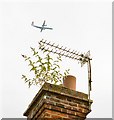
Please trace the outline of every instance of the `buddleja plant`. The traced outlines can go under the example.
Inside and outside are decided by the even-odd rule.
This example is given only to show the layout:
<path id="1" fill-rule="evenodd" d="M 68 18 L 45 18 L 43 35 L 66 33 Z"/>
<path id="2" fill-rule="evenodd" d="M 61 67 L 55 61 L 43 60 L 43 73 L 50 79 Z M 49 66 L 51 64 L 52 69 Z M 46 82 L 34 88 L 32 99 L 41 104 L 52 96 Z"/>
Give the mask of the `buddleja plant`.
<path id="1" fill-rule="evenodd" d="M 59 65 L 62 60 L 60 55 L 57 56 L 55 60 L 51 57 L 50 53 L 46 51 L 43 52 L 45 52 L 44 57 L 41 57 L 41 56 L 37 50 L 36 52 L 36 49 L 31 47 L 32 52 L 32 54 L 33 52 L 32 57 L 26 55 L 22 55 L 22 56 L 25 60 L 26 61 L 28 62 L 28 66 L 30 66 L 30 71 L 34 73 L 34 77 L 32 79 L 27 77 L 26 75 L 22 75 L 22 79 L 24 79 L 25 83 L 28 83 L 29 88 L 32 85 L 44 85 L 42 84 L 46 82 L 50 82 L 54 84 L 60 83 L 61 85 L 62 83 L 62 82 L 65 76 L 69 74 L 69 69 L 65 70 L 63 73 L 63 75 L 60 71 L 60 65 Z"/>

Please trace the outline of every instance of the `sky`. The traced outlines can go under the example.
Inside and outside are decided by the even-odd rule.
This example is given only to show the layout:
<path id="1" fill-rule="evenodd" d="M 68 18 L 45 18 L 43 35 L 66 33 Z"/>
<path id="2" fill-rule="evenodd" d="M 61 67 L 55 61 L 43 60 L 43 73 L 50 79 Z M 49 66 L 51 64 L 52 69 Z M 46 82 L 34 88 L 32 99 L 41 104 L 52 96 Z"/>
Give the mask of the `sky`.
<path id="1" fill-rule="evenodd" d="M 110 1 L 92 1 L 94 2 L 86 1 L 66 1 L 62 0 L 58 2 L 46 1 L 33 2 L 29 0 L 30 1 L 18 2 L 20 1 L 15 2 L 13 1 L 9 2 L 6 0 L 6 2 L 0 2 L 0 27 L 1 25 L 0 31 L 1 35 L 0 44 L 0 67 L 0 75 L 1 85 L 0 83 L 1 92 L 0 105 L 2 106 L 0 112 L 0 118 L 26 118 L 22 115 L 34 97 L 37 93 L 40 88 L 36 86 L 29 88 L 28 87 L 21 78 L 21 75 L 24 74 L 29 73 L 29 69 L 27 64 L 21 56 L 23 54 L 30 55 L 31 53 L 30 46 L 38 48 L 38 42 L 42 39 L 64 46 L 73 50 L 77 50 L 81 53 L 86 52 L 90 50 L 92 59 L 91 63 L 92 69 L 92 85 L 91 98 L 93 101 L 92 108 L 92 112 L 86 117 L 91 118 L 112 118 L 112 2 Z M 61 63 L 62 69 L 70 68 L 70 74 L 76 76 L 76 90 L 82 92 L 87 93 L 88 89 L 87 81 L 88 79 L 87 70 L 87 66 L 86 64 L 81 68 L 77 61 L 72 60 L 67 58 L 63 58 L 63 62 Z M 53 28 L 53 30 L 46 30 L 41 33 L 40 30 L 31 26 L 32 20 L 37 25 L 41 26 L 45 19 L 48 26 Z"/>

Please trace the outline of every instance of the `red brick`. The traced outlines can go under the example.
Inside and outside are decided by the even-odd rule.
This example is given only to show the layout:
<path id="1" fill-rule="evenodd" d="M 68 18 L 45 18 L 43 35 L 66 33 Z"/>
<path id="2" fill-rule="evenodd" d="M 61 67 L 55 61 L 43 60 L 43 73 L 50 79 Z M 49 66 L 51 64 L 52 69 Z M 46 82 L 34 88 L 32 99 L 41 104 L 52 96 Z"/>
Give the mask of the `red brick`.
<path id="1" fill-rule="evenodd" d="M 53 110 L 61 112 L 61 107 L 53 106 L 51 106 L 51 110 L 52 108 Z"/>
<path id="2" fill-rule="evenodd" d="M 63 108 L 61 108 L 61 112 L 63 113 L 67 113 L 67 109 Z"/>
<path id="3" fill-rule="evenodd" d="M 67 110 L 67 113 L 73 115 L 75 115 L 75 111 Z"/>

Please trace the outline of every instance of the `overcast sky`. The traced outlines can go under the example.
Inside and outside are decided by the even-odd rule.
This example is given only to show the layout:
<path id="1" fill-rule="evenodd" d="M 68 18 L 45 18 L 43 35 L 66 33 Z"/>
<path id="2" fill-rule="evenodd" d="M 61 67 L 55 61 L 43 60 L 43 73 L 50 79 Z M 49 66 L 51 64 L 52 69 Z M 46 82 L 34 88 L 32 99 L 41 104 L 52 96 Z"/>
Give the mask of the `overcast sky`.
<path id="1" fill-rule="evenodd" d="M 112 1 L 106 2 L 88 2 L 77 2 L 71 1 L 63 2 L 65 1 L 57 2 L 53 2 L 49 1 L 45 2 L 23 2 L 6 2 L 0 4 L 0 10 L 1 20 L 0 24 L 2 29 L 0 31 L 2 35 L 0 41 L 0 48 L 1 56 L 0 63 L 1 67 L 0 68 L 1 78 L 2 97 L 0 98 L 2 102 L 1 117 L 15 117 L 24 118 L 23 114 L 34 97 L 40 88 L 34 86 L 30 88 L 24 82 L 21 78 L 21 74 L 26 74 L 29 70 L 27 64 L 21 56 L 21 54 L 25 54 L 30 55 L 31 53 L 30 46 L 38 48 L 38 41 L 44 39 L 67 47 L 81 52 L 86 52 L 90 49 L 92 60 L 91 62 L 92 66 L 92 87 L 91 98 L 93 101 L 92 108 L 92 112 L 86 117 L 95 118 L 105 118 L 112 117 L 112 68 L 111 70 L 112 62 Z M 63 68 L 70 68 L 71 70 L 70 74 L 76 76 L 77 80 L 76 88 L 78 92 L 79 91 L 87 93 L 87 65 L 81 68 L 77 61 L 74 61 L 64 57 L 62 65 Z M 41 33 L 40 30 L 31 26 L 32 20 L 37 25 L 42 25 L 44 19 L 49 27 L 53 27 L 53 30 L 46 30 Z"/>

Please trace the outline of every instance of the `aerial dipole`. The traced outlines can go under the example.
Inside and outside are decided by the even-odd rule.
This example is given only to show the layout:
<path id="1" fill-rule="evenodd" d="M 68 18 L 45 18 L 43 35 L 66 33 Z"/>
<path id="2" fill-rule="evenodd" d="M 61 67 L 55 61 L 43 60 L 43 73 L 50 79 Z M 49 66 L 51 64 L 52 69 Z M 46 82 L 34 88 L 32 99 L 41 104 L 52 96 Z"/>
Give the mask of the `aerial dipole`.
<path id="1" fill-rule="evenodd" d="M 86 53 L 81 54 L 83 53 L 80 54 L 80 52 L 74 50 L 68 49 L 69 48 L 63 46 L 55 45 L 55 43 L 47 42 L 47 40 L 41 40 L 39 43 L 39 48 L 40 50 L 49 52 L 60 55 L 66 57 L 67 57 L 71 59 L 79 61 L 81 63 L 81 67 L 86 63 L 87 63 L 88 71 L 88 92 L 89 106 L 89 108 L 91 104 L 90 101 L 91 101 L 90 98 L 90 91 L 92 90 L 91 83 L 92 82 L 91 79 L 91 64 L 90 60 L 92 60 L 90 57 L 90 51 L 89 51 L 85 54 Z"/>

